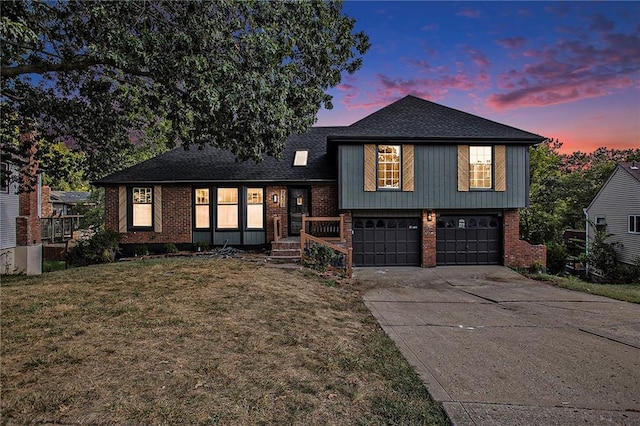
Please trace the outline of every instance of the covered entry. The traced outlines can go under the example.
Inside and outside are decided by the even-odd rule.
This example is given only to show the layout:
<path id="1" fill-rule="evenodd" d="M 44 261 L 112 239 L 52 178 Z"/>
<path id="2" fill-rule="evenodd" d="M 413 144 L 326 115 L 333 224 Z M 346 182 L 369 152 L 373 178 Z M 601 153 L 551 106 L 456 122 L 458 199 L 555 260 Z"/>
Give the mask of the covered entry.
<path id="1" fill-rule="evenodd" d="M 355 266 L 419 266 L 421 262 L 421 246 L 420 219 L 416 218 L 353 218 L 353 261 Z"/>
<path id="2" fill-rule="evenodd" d="M 436 239 L 436 265 L 472 265 L 501 264 L 501 249 L 502 243 L 501 222 L 499 217 L 494 215 L 450 215 L 439 217 L 437 222 Z"/>

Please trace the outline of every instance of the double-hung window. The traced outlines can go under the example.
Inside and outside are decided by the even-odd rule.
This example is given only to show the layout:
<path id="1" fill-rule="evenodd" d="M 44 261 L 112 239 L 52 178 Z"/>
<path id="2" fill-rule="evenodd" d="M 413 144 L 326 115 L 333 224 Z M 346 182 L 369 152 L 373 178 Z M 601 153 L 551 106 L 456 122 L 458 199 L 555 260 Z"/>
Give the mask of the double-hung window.
<path id="1" fill-rule="evenodd" d="M 153 187 L 134 187 L 132 190 L 132 220 L 131 225 L 134 227 L 145 228 L 149 228 L 153 226 Z"/>
<path id="2" fill-rule="evenodd" d="M 400 145 L 378 145 L 377 166 L 377 187 L 380 189 L 400 189 L 401 149 Z"/>
<path id="3" fill-rule="evenodd" d="M 209 188 L 195 188 L 195 228 L 200 229 L 206 229 L 210 228 L 210 192 Z"/>
<path id="4" fill-rule="evenodd" d="M 628 231 L 629 233 L 633 233 L 640 234 L 640 215 L 629 215 L 628 218 Z"/>
<path id="5" fill-rule="evenodd" d="M 264 225 L 263 213 L 264 209 L 263 204 L 263 188 L 247 188 L 247 220 L 246 225 L 247 229 L 263 229 Z"/>
<path id="6" fill-rule="evenodd" d="M 238 217 L 238 188 L 218 188 L 217 193 L 217 228 L 222 229 L 239 229 Z"/>
<path id="7" fill-rule="evenodd" d="M 492 189 L 492 179 L 493 171 L 492 167 L 493 163 L 492 158 L 492 146 L 469 146 L 469 185 L 470 189 Z"/>

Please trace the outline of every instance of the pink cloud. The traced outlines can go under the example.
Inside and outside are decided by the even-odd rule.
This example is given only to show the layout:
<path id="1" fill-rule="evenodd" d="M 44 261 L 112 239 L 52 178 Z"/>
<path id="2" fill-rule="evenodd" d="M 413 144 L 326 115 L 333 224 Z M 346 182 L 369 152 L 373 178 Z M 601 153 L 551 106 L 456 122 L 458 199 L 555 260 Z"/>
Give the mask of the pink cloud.
<path id="1" fill-rule="evenodd" d="M 612 34 L 604 33 L 597 44 L 588 44 L 578 41 L 564 41 L 554 46 L 539 50 L 529 50 L 522 55 L 533 60 L 519 69 L 512 69 L 497 76 L 497 87 L 508 92 L 491 95 L 486 103 L 489 107 L 499 110 L 528 106 L 542 106 L 562 103 L 609 94 L 616 90 L 632 87 L 637 83 L 640 72 L 640 37 L 636 35 Z"/>
<path id="2" fill-rule="evenodd" d="M 371 86 L 373 91 L 359 93 L 355 90 L 348 93 L 343 97 L 342 102 L 348 110 L 361 109 L 366 109 L 383 106 L 409 94 L 423 98 L 435 100 L 442 99 L 450 90 L 456 90 L 468 92 L 472 90 L 483 90 L 489 85 L 490 79 L 485 71 L 472 78 L 466 74 L 442 75 L 435 78 L 393 78 L 382 74 L 378 74 L 375 81 Z"/>
<path id="3" fill-rule="evenodd" d="M 462 9 L 456 14 L 459 16 L 465 16 L 465 17 L 474 19 L 480 17 L 481 13 L 479 10 L 468 7 L 463 9 Z"/>
<path id="4" fill-rule="evenodd" d="M 473 62 L 480 68 L 485 68 L 490 66 L 490 62 L 487 56 L 482 52 L 478 50 L 469 47 L 468 49 L 467 47 L 467 52 L 470 56 Z"/>
<path id="5" fill-rule="evenodd" d="M 500 45 L 508 49 L 512 49 L 521 48 L 525 43 L 525 39 L 522 37 L 511 37 L 509 38 L 505 38 L 497 40 L 496 42 Z"/>

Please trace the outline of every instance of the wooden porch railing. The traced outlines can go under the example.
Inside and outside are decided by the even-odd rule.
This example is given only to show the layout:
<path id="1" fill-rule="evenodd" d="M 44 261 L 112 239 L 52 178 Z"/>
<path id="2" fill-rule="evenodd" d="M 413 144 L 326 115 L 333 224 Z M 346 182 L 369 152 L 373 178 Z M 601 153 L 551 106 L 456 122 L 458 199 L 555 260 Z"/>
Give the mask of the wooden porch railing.
<path id="1" fill-rule="evenodd" d="M 301 243 L 301 257 L 303 261 L 305 257 L 305 249 L 310 247 L 314 244 L 320 244 L 328 247 L 342 255 L 338 257 L 336 265 L 329 265 L 335 269 L 343 269 L 349 278 L 352 276 L 352 248 L 346 248 L 331 242 L 345 242 L 344 231 L 344 215 L 342 214 L 337 217 L 312 217 L 302 216 L 302 223 L 300 235 Z"/>
<path id="2" fill-rule="evenodd" d="M 273 217 L 274 229 L 274 241 L 278 241 L 282 236 L 282 231 L 281 216 L 277 215 Z"/>
<path id="3" fill-rule="evenodd" d="M 324 239 L 305 233 L 304 226 L 300 233 L 301 247 L 301 260 L 305 260 L 305 249 L 309 247 L 314 243 L 326 246 L 344 255 L 343 259 L 339 258 L 336 265 L 331 265 L 329 266 L 335 269 L 343 269 L 349 279 L 352 277 L 352 248 L 345 248 L 332 243 Z"/>
<path id="4" fill-rule="evenodd" d="M 328 241 L 337 241 L 344 242 L 344 214 L 340 214 L 339 217 L 308 217 L 305 215 L 302 216 L 302 230 L 316 237 L 318 237 Z"/>

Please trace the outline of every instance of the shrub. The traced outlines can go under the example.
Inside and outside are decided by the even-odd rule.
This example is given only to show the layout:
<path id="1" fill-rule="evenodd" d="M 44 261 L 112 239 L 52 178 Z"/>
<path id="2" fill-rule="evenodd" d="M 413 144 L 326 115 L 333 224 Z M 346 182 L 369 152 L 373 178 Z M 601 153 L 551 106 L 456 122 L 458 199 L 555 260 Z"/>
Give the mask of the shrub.
<path id="1" fill-rule="evenodd" d="M 329 247 L 321 244 L 315 244 L 309 248 L 305 248 L 305 254 L 304 265 L 310 268 L 321 272 L 325 271 L 327 267 L 332 266 L 339 258 L 339 254 Z"/>
<path id="2" fill-rule="evenodd" d="M 206 241 L 197 241 L 195 245 L 196 251 L 200 252 L 201 251 L 206 251 L 209 245 Z"/>
<path id="3" fill-rule="evenodd" d="M 620 279 L 623 272 L 617 261 L 617 250 L 623 246 L 619 242 L 607 243 L 605 240 L 612 235 L 599 230 L 596 231 L 593 239 L 590 243 L 587 259 L 590 269 L 595 269 L 602 280 L 606 282 L 615 282 Z"/>
<path id="4" fill-rule="evenodd" d="M 89 239 L 81 241 L 74 247 L 69 250 L 66 256 L 68 263 L 73 266 L 84 266 L 94 264 L 114 262 L 116 255 L 119 251 L 119 246 L 120 234 L 113 232 L 103 230 L 97 232 Z"/>
<path id="5" fill-rule="evenodd" d="M 178 249 L 174 243 L 168 243 L 164 245 L 165 253 L 178 253 Z"/>
<path id="6" fill-rule="evenodd" d="M 568 255 L 567 249 L 561 244 L 552 242 L 547 245 L 547 268 L 549 273 L 553 274 L 557 274 L 563 272 L 565 267 Z"/>
<path id="7" fill-rule="evenodd" d="M 147 246 L 145 245 L 139 245 L 134 248 L 134 254 L 137 256 L 144 256 L 149 254 L 149 250 Z"/>

